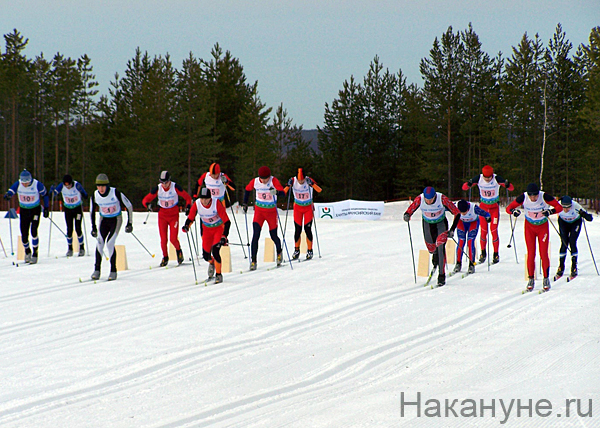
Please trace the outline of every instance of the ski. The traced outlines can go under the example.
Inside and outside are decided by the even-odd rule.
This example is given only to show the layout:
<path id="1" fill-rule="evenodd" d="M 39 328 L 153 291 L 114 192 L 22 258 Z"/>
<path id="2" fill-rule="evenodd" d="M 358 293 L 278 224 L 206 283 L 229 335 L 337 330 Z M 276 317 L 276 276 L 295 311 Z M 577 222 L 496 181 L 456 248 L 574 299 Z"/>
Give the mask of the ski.
<path id="1" fill-rule="evenodd" d="M 533 292 L 534 291 L 533 287 L 532 289 L 527 289 L 527 288 L 521 292 L 521 294 L 525 294 Z"/>
<path id="2" fill-rule="evenodd" d="M 571 276 L 567 277 L 567 282 L 569 282 L 576 278 L 577 276 L 576 274 L 575 276 Z"/>
<path id="3" fill-rule="evenodd" d="M 559 274 L 555 275 L 553 278 L 553 281 L 556 281 L 562 277 L 562 275 L 557 275 Z"/>
<path id="4" fill-rule="evenodd" d="M 437 269 L 437 266 L 434 266 L 429 275 L 427 280 L 424 285 L 424 287 L 427 287 L 429 284 L 433 276 Z"/>
<path id="5" fill-rule="evenodd" d="M 539 290 L 538 294 L 541 294 L 547 292 L 551 290 L 550 288 L 546 289 L 542 288 L 543 289 Z"/>
<path id="6" fill-rule="evenodd" d="M 215 279 L 214 275 L 213 277 L 208 277 L 208 278 L 204 280 L 204 285 L 207 286 L 208 286 L 209 283 L 214 283 Z"/>

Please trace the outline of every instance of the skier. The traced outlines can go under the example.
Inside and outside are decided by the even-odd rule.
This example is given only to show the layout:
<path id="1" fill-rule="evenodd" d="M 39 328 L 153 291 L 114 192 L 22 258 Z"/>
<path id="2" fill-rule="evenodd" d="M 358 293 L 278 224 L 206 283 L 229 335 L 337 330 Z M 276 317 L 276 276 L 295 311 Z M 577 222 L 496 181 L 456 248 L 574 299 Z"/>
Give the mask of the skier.
<path id="1" fill-rule="evenodd" d="M 251 259 L 250 270 L 257 270 L 257 262 L 258 244 L 262 227 L 265 221 L 268 223 L 269 231 L 270 235 L 276 246 L 277 258 L 277 266 L 280 266 L 283 259 L 281 242 L 277 235 L 278 217 L 276 204 L 277 196 L 285 196 L 285 192 L 278 179 L 272 176 L 270 168 L 266 166 L 261 166 L 258 171 L 258 177 L 251 180 L 245 189 L 243 201 L 243 207 L 244 213 L 247 213 L 248 207 L 248 200 L 252 190 L 256 190 L 256 195 L 255 208 L 253 222 L 253 236 L 251 246 Z"/>
<path id="2" fill-rule="evenodd" d="M 469 259 L 468 274 L 475 273 L 475 264 L 474 264 L 476 253 L 475 242 L 479 229 L 480 217 L 483 217 L 487 223 L 491 222 L 491 214 L 480 208 L 477 204 L 462 199 L 457 202 L 457 207 L 460 212 L 460 220 L 457 227 L 458 242 L 457 251 L 457 262 L 454 269 L 454 273 L 461 272 L 463 249 L 466 241 L 469 252 Z"/>
<path id="3" fill-rule="evenodd" d="M 438 286 L 445 286 L 445 266 L 446 262 L 445 253 L 445 244 L 448 238 L 452 238 L 456 228 L 460 219 L 460 213 L 457 207 L 450 201 L 448 197 L 438 192 L 432 187 L 428 186 L 421 195 L 417 196 L 405 212 L 403 217 L 406 222 L 410 221 L 412 215 L 419 207 L 421 210 L 423 231 L 425 242 L 428 250 L 432 255 L 433 271 L 439 267 L 438 282 Z M 448 229 L 448 223 L 445 212 L 450 211 L 454 216 L 454 221 L 449 231 Z"/>
<path id="4" fill-rule="evenodd" d="M 306 261 L 313 258 L 313 237 L 311 228 L 313 220 L 313 198 L 312 200 L 313 189 L 320 193 L 323 190 L 309 176 L 304 176 L 303 169 L 299 167 L 297 176 L 289 179 L 286 187 L 284 190 L 286 194 L 291 187 L 293 192 L 294 200 L 294 208 L 293 208 L 295 232 L 294 237 L 295 245 L 295 249 L 291 260 L 298 260 L 300 253 L 300 244 L 303 222 L 306 235 L 307 247 Z"/>
<path id="5" fill-rule="evenodd" d="M 198 186 L 196 194 L 197 196 L 199 191 L 202 187 L 206 187 L 210 190 L 212 197 L 220 200 L 224 206 L 226 206 L 225 197 L 228 188 L 233 191 L 235 191 L 232 181 L 225 173 L 221 172 L 220 165 L 216 163 L 212 163 L 209 168 L 209 171 L 202 174 L 197 181 Z"/>
<path id="6" fill-rule="evenodd" d="M 16 193 L 18 197 L 20 209 L 20 221 L 21 239 L 25 252 L 25 263 L 36 264 L 38 260 L 38 249 L 39 243 L 38 230 L 42 208 L 41 204 L 43 198 L 43 214 L 44 218 L 48 218 L 49 214 L 49 202 L 47 192 L 45 186 L 40 182 L 32 177 L 31 173 L 25 169 L 20 174 L 19 178 L 8 190 L 4 197 L 5 200 L 10 200 Z M 31 247 L 29 243 L 29 233 L 31 231 L 32 240 Z"/>
<path id="7" fill-rule="evenodd" d="M 111 266 L 108 281 L 117 280 L 116 258 L 115 243 L 122 224 L 122 205 L 126 207 L 128 214 L 128 221 L 125 228 L 125 233 L 131 233 L 133 229 L 132 221 L 133 217 L 132 205 L 128 198 L 117 189 L 109 186 L 109 180 L 107 174 L 101 173 L 96 177 L 96 185 L 97 189 L 92 196 L 90 203 L 90 211 L 92 228 L 91 235 L 97 239 L 95 266 L 91 279 L 95 280 L 99 279 L 102 259 L 105 247 L 106 247 Z M 97 206 L 100 216 L 100 221 L 97 229 L 95 214 Z"/>
<path id="8" fill-rule="evenodd" d="M 592 215 L 584 210 L 579 203 L 575 201 L 569 196 L 563 196 L 560 201 L 563 211 L 559 213 L 559 217 L 558 221 L 561 239 L 561 244 L 559 256 L 559 268 L 553 280 L 559 279 L 564 274 L 565 266 L 565 261 L 567 254 L 567 246 L 570 246 L 571 256 L 571 271 L 570 278 L 576 277 L 578 273 L 577 266 L 578 251 L 577 248 L 577 240 L 581 230 L 582 218 L 591 222 L 593 219 Z"/>
<path id="9" fill-rule="evenodd" d="M 82 228 L 83 213 L 82 204 L 82 199 L 88 199 L 88 194 L 80 183 L 73 180 L 72 175 L 66 174 L 63 178 L 62 182 L 55 187 L 51 186 L 50 191 L 54 195 L 62 194 L 65 219 L 67 228 L 66 237 L 68 245 L 67 257 L 73 256 L 73 226 L 75 223 L 75 232 L 76 230 L 79 246 L 79 256 L 85 256 L 84 239 Z"/>
<path id="10" fill-rule="evenodd" d="M 474 177 L 463 184 L 462 189 L 467 191 L 476 184 L 479 188 L 480 196 L 480 208 L 485 211 L 491 214 L 491 219 L 490 230 L 493 242 L 493 254 L 492 263 L 495 264 L 499 262 L 499 238 L 498 233 L 499 211 L 499 190 L 501 185 L 510 191 L 514 190 L 514 186 L 507 180 L 495 174 L 491 166 L 487 165 L 482 168 L 482 173 Z M 488 236 L 488 227 L 487 222 L 481 221 L 481 228 L 480 241 L 481 253 L 479 263 L 483 263 L 486 259 L 487 255 L 486 249 Z"/>
<path id="11" fill-rule="evenodd" d="M 220 248 L 228 243 L 227 239 L 231 223 L 227 214 L 225 207 L 219 202 L 217 198 L 212 198 L 212 193 L 209 188 L 203 187 L 198 193 L 199 199 L 193 204 L 182 230 L 184 233 L 188 233 L 191 224 L 194 222 L 196 215 L 199 215 L 202 225 L 202 242 L 203 258 L 209 263 L 208 272 L 208 280 L 215 278 L 215 284 L 223 282 L 221 270 L 221 263 Z"/>
<path id="12" fill-rule="evenodd" d="M 143 198 L 142 204 L 147 210 L 149 203 L 158 197 L 158 204 L 160 208 L 158 215 L 158 225 L 161 242 L 161 248 L 163 256 L 160 267 L 166 266 L 169 260 L 168 251 L 168 236 L 170 233 L 170 240 L 176 251 L 178 264 L 183 263 L 184 259 L 179 240 L 178 239 L 179 217 L 179 197 L 184 198 L 186 206 L 185 211 L 188 215 L 192 202 L 191 196 L 178 184 L 171 181 L 171 174 L 167 171 L 162 171 L 159 177 L 160 183 L 151 189 L 149 193 Z"/>
<path id="13" fill-rule="evenodd" d="M 527 187 L 526 192 L 520 195 L 506 207 L 506 213 L 518 217 L 522 212 L 517 208 L 522 206 L 524 210 L 526 220 L 524 230 L 525 238 L 527 249 L 527 268 L 529 280 L 527 286 L 527 291 L 532 291 L 535 284 L 534 273 L 535 273 L 536 239 L 537 239 L 539 246 L 540 257 L 542 261 L 543 279 L 543 290 L 547 292 L 550 288 L 549 274 L 550 262 L 548 252 L 549 233 L 548 216 L 552 214 L 561 212 L 562 208 L 555 198 L 549 194 L 540 190 L 538 185 L 534 183 L 530 183 Z"/>

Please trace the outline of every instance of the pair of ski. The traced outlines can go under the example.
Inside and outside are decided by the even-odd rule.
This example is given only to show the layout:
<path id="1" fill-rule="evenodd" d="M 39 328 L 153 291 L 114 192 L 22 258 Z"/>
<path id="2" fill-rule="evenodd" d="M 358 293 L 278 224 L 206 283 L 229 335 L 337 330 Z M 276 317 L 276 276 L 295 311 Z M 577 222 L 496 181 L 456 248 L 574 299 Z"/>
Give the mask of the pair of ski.
<path id="1" fill-rule="evenodd" d="M 566 279 L 567 282 L 569 282 L 576 278 L 578 276 L 576 275 L 569 275 Z M 555 275 L 553 279 L 553 281 L 557 281 L 558 279 L 562 278 L 563 275 Z"/>

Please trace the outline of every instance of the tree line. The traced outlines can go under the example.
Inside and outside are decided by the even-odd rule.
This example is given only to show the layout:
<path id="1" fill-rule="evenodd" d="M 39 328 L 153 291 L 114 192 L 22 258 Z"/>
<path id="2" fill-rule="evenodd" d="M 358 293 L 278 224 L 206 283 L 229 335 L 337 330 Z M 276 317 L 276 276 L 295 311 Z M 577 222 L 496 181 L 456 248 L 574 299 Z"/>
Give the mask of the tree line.
<path id="1" fill-rule="evenodd" d="M 464 196 L 459 184 L 478 173 L 488 163 L 519 189 L 534 180 L 551 193 L 598 199 L 600 148 L 600 26 L 591 30 L 589 42 L 574 49 L 559 24 L 546 47 L 537 35 L 531 39 L 526 33 L 508 56 L 487 54 L 472 26 L 456 33 L 451 27 L 434 41 L 428 56 L 420 61 L 423 85 L 409 84 L 401 70 L 392 74 L 376 55 L 361 83 L 352 76 L 343 83 L 336 99 L 324 105 L 324 125 L 318 128 L 318 152 L 313 151 L 302 137 L 302 126 L 295 125 L 284 106 L 268 107 L 260 99 L 257 82 L 249 83 L 239 60 L 216 43 L 206 60 L 190 54 L 177 69 L 168 54 L 152 56 L 138 48 L 127 64 L 123 76 L 115 75 L 107 94 L 99 94 L 91 59 L 85 54 L 75 60 L 57 52 L 51 60 L 41 54 L 29 59 L 24 52 L 29 41 L 17 30 L 4 35 L 5 47 L 0 53 L 0 121 L 2 132 L 2 187 L 7 188 L 25 167 L 47 185 L 58 182 L 66 172 L 93 191 L 95 175 L 103 171 L 136 205 L 155 183 L 161 170 L 168 169 L 176 181 L 193 193 L 196 179 L 214 161 L 238 184 L 235 197 L 240 198 L 244 187 L 261 165 L 269 165 L 275 175 L 284 181 L 302 167 L 323 186 L 323 200 L 346 199 L 387 200 L 415 195 L 430 184 L 452 197 Z"/>

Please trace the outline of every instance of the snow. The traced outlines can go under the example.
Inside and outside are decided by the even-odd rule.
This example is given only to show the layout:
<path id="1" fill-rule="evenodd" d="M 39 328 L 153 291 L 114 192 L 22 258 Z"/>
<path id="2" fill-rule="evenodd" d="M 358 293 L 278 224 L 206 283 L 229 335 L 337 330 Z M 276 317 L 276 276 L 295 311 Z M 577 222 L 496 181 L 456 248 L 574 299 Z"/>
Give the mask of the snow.
<path id="1" fill-rule="evenodd" d="M 423 287 L 424 277 L 414 281 L 407 224 L 401 220 L 407 202 L 387 204 L 380 221 L 317 220 L 319 248 L 315 245 L 315 260 L 269 270 L 275 264 L 262 262 L 262 239 L 257 272 L 250 272 L 240 246 L 231 246 L 233 273 L 224 274 L 223 284 L 203 286 L 208 264 L 197 265 L 198 286 L 190 261 L 177 268 L 173 260 L 167 269 L 157 267 L 161 258 L 156 213 L 144 224 L 146 213 L 135 213 L 134 234 L 157 256 L 152 259 L 133 237 L 121 231 L 116 244 L 126 245 L 129 271 L 119 272 L 117 281 L 107 282 L 108 262 L 104 260 L 101 281 L 90 281 L 94 257 L 65 258 L 65 238 L 54 228 L 48 258 L 49 220 L 43 219 L 40 228 L 40 258 L 37 265 L 13 264 L 17 256 L 10 256 L 9 221 L 0 221 L 0 235 L 9 256 L 0 255 L 0 427 L 363 427 L 600 426 L 597 413 L 585 415 L 589 401 L 600 399 L 600 329 L 598 321 L 600 285 L 584 232 L 579 239 L 580 277 L 569 283 L 559 279 L 548 294 L 525 293 L 523 221 L 520 217 L 515 230 L 518 265 L 513 250 L 506 247 L 510 239 L 510 219 L 503 213 L 500 223 L 500 263 L 488 269 L 487 263 L 478 267 L 475 276 L 449 278 L 446 287 L 434 290 Z M 425 417 L 426 400 L 459 400 L 454 409 L 458 414 Z M 415 257 L 425 248 L 418 214 L 410 221 Z M 551 226 L 551 274 L 556 271 L 560 238 Z M 599 251 L 600 219 L 586 225 L 594 251 Z M 514 407 L 507 417 L 500 406 L 518 399 L 525 406 L 531 398 L 534 412 Z M 535 413 L 535 402 L 545 399 L 552 403 L 552 414 L 544 418 Z M 478 417 L 461 416 L 462 400 L 476 400 Z M 566 417 L 566 399 L 581 399 L 581 417 L 572 405 L 570 417 Z M 401 415 L 401 396 L 413 403 L 421 393 L 421 417 L 414 406 L 405 406 Z M 285 241 L 292 252 L 293 226 L 289 216 Z M 245 219 L 241 212 L 235 215 L 245 243 Z M 186 234 L 179 233 L 185 256 L 190 257 Z M 12 220 L 15 253 L 19 222 Z M 53 219 L 64 229 L 62 213 L 54 212 Z M 230 242 L 240 242 L 234 224 Z M 481 408 L 481 400 L 496 411 Z"/>

